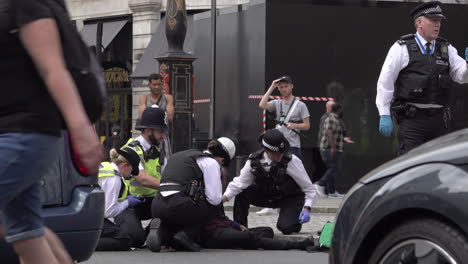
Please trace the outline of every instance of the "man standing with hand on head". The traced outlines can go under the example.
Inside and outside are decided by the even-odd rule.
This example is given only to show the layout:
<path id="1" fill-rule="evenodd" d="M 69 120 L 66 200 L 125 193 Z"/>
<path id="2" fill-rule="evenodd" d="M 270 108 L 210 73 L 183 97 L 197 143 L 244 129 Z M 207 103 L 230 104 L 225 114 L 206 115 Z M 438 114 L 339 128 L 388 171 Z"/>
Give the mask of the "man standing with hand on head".
<path id="1" fill-rule="evenodd" d="M 393 126 L 392 114 L 398 125 L 399 155 L 404 154 L 416 147 L 428 141 L 447 133 L 450 120 L 450 111 L 448 107 L 449 93 L 453 81 L 460 83 L 468 83 L 468 70 L 466 61 L 457 54 L 457 50 L 446 40 L 439 36 L 442 21 L 445 17 L 442 12 L 440 1 L 432 1 L 421 4 L 411 11 L 417 33 L 401 37 L 390 49 L 381 71 L 377 85 L 376 103 L 380 116 L 379 130 L 381 134 L 388 137 L 392 134 Z"/>
<path id="2" fill-rule="evenodd" d="M 290 152 L 300 158 L 302 158 L 300 137 L 297 132 L 304 130 L 308 130 L 310 127 L 309 117 L 310 115 L 306 105 L 293 95 L 292 92 L 294 85 L 291 77 L 286 75 L 273 81 L 271 85 L 260 101 L 259 107 L 265 110 L 276 112 L 276 120 L 277 124 L 276 128 L 283 134 L 290 144 Z M 268 101 L 269 97 L 275 89 L 278 89 L 283 99 Z"/>

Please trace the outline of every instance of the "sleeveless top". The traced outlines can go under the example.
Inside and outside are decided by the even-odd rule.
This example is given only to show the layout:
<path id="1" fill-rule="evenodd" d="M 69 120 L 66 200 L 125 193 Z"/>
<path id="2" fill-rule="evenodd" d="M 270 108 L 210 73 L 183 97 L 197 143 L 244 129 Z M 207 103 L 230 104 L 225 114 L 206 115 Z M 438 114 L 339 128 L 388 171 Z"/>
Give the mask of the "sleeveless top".
<path id="1" fill-rule="evenodd" d="M 167 100 L 164 94 L 161 94 L 160 100 L 157 103 L 158 106 L 165 111 L 167 111 Z M 146 103 L 147 107 L 153 105 L 151 98 L 151 94 L 148 94 L 147 97 Z"/>

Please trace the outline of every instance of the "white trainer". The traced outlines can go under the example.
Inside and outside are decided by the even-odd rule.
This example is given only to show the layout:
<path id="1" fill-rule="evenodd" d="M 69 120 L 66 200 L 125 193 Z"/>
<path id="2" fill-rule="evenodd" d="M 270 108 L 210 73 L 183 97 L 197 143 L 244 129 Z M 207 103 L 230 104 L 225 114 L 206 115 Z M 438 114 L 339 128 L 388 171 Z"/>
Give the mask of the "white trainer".
<path id="1" fill-rule="evenodd" d="M 326 193 L 325 192 L 325 187 L 323 186 L 321 186 L 317 184 L 313 184 L 319 197 L 328 197 Z"/>
<path id="2" fill-rule="evenodd" d="M 275 213 L 276 212 L 275 209 L 271 208 L 264 208 L 261 210 L 256 212 L 257 215 L 262 216 L 271 215 Z"/>

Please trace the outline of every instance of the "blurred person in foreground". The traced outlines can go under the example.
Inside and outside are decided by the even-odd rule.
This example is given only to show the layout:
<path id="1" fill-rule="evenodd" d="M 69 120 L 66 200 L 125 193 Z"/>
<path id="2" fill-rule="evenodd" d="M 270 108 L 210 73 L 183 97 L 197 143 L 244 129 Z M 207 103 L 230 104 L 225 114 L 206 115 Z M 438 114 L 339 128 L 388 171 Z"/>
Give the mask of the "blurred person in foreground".
<path id="1" fill-rule="evenodd" d="M 58 149 L 63 121 L 69 132 L 75 150 L 82 164 L 91 175 L 97 174 L 99 162 L 103 159 L 103 150 L 94 129 L 87 116 L 72 78 L 65 66 L 59 33 L 51 12 L 45 1 L 35 0 L 3 0 L 0 6 L 0 82 L 9 95 L 0 98 L 0 196 L 0 215 L 1 219 L 0 234 L 7 242 L 12 244 L 22 263 L 43 263 L 52 264 L 73 263 L 57 236 L 49 229 L 45 228 L 41 214 L 40 187 L 39 180 L 47 171 Z"/>

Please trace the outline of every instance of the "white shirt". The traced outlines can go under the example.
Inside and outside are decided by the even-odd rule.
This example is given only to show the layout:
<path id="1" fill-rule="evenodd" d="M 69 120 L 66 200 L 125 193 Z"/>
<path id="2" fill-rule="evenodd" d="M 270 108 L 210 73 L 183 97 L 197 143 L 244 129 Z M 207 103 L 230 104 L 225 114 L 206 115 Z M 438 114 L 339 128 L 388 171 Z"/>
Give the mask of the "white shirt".
<path id="1" fill-rule="evenodd" d="M 203 174 L 204 181 L 205 187 L 205 192 L 206 198 L 209 203 L 213 205 L 219 205 L 222 201 L 222 192 L 221 171 L 221 167 L 219 163 L 215 159 L 208 157 L 200 157 L 196 159 L 196 162 Z M 179 192 L 180 191 L 165 191 L 160 194 L 165 197 Z M 162 183 L 161 185 L 170 185 L 171 183 L 166 184 Z M 207 150 L 205 153 L 209 153 Z"/>
<path id="2" fill-rule="evenodd" d="M 116 176 L 110 177 L 99 178 L 98 182 L 105 194 L 105 207 L 104 218 L 113 218 L 119 214 L 129 206 L 127 198 L 119 203 L 118 198 L 120 192 L 121 186 L 121 181 L 120 176 Z M 111 163 L 114 170 L 119 171 L 117 165 Z"/>
<path id="3" fill-rule="evenodd" d="M 393 96 L 395 87 L 395 83 L 399 74 L 399 72 L 407 66 L 409 62 L 409 55 L 406 45 L 401 45 L 396 42 L 390 49 L 382 68 L 377 84 L 377 89 L 376 104 L 380 115 L 390 115 L 390 106 Z M 450 75 L 453 81 L 460 83 L 468 83 L 468 73 L 467 62 L 459 56 L 456 49 L 451 45 L 449 45 L 448 49 L 450 68 Z M 422 49 L 428 42 L 417 33 L 416 33 L 423 47 L 420 46 L 421 51 L 424 52 Z M 431 47 L 435 47 L 435 41 L 433 41 Z"/>
<path id="4" fill-rule="evenodd" d="M 292 160 L 288 164 L 286 172 L 289 176 L 293 178 L 296 183 L 300 186 L 305 195 L 305 201 L 304 206 L 308 206 L 312 207 L 314 201 L 316 196 L 316 192 L 305 169 L 301 160 L 296 156 L 292 153 Z M 251 164 L 250 160 L 247 160 L 246 165 L 240 170 L 240 175 L 234 178 L 232 182 L 230 182 L 224 194 L 229 200 L 254 183 L 255 177 L 251 172 Z M 264 151 L 262 159 L 261 158 L 260 162 L 267 172 L 269 171 L 273 162 L 270 158 L 269 159 L 267 155 Z M 267 166 L 264 166 L 265 163 L 271 164 Z"/>

